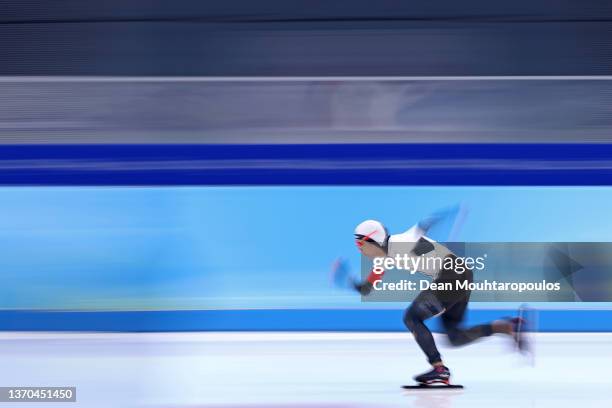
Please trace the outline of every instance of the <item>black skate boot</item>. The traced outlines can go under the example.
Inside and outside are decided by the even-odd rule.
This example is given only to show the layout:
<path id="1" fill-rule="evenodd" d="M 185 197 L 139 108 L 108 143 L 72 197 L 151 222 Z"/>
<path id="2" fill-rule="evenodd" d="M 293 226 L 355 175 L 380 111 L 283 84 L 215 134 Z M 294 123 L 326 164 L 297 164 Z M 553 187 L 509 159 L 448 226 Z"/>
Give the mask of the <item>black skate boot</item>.
<path id="1" fill-rule="evenodd" d="M 520 317 L 509 319 L 509 321 L 512 325 L 512 335 L 515 342 L 517 348 L 520 352 L 524 353 L 529 351 L 529 345 L 527 339 L 525 335 L 526 321 Z"/>
<path id="2" fill-rule="evenodd" d="M 427 385 L 436 384 L 444 384 L 449 385 L 450 378 L 451 374 L 448 368 L 444 366 L 435 366 L 431 371 L 424 373 L 414 377 L 415 381 L 421 384 Z"/>
<path id="3" fill-rule="evenodd" d="M 401 387 L 406 390 L 439 390 L 443 389 L 448 390 L 464 389 L 462 385 L 454 384 L 450 384 L 450 372 L 448 368 L 444 366 L 436 366 L 430 371 L 414 377 L 418 384 L 416 385 L 405 385 Z"/>
<path id="4" fill-rule="evenodd" d="M 536 325 L 535 323 L 536 317 L 535 311 L 525 305 L 521 305 L 518 312 L 518 317 L 510 320 L 513 325 L 513 335 L 518 351 L 529 359 L 530 363 L 533 365 L 535 361 L 534 349 L 533 344 L 534 339 L 533 335 Z"/>
<path id="5" fill-rule="evenodd" d="M 521 310 L 519 312 L 519 317 L 505 317 L 501 320 L 507 322 L 510 327 L 510 332 L 508 332 L 511 336 L 517 351 L 524 353 L 529 352 L 529 343 L 526 335 L 527 327 L 527 322 L 522 316 Z"/>

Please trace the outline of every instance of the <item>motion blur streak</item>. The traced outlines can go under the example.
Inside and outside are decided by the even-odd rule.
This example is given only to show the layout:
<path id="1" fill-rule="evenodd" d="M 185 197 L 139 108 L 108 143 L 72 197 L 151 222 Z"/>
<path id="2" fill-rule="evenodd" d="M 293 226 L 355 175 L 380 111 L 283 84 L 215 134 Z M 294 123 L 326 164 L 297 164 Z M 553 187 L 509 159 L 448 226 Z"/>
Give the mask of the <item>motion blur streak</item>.
<path id="1" fill-rule="evenodd" d="M 246 407 L 351 408 L 382 407 L 439 408 L 524 407 L 547 408 L 607 407 L 612 396 L 607 376 L 591 376 L 593 358 L 606 365 L 612 364 L 610 349 L 611 335 L 587 333 L 565 334 L 538 334 L 538 362 L 534 368 L 517 361 L 514 354 L 499 352 L 510 349 L 506 338 L 494 338 L 469 348 L 448 349 L 440 337 L 442 350 L 457 370 L 456 380 L 467 385 L 464 392 L 402 393 L 398 384 L 407 383 L 410 372 L 427 368 L 411 335 L 407 333 L 306 334 L 302 333 L 215 333 L 117 334 L 100 333 L 94 334 L 26 334 L 11 336 L 0 333 L 0 359 L 13 369 L 0 373 L 1 383 L 45 383 L 49 381 L 78 384 L 78 403 L 63 406 L 163 408 L 227 408 Z M 482 369 L 492 362 L 496 365 L 496 375 Z M 368 355 L 368 364 L 362 359 Z"/>
<path id="2" fill-rule="evenodd" d="M 606 367 L 611 366 L 612 303 L 597 295 L 612 293 L 608 244 L 612 239 L 612 8 L 610 0 L 437 0 L 222 0 L 54 0 L 0 0 L 0 367 L 0 386 L 76 386 L 79 408 L 347 408 L 364 407 L 443 408 L 525 407 L 540 408 L 608 407 L 612 398 Z M 460 203 L 456 218 L 438 222 L 426 234 L 436 241 L 550 243 L 532 256 L 507 244 L 475 280 L 485 280 L 511 260 L 511 279 L 561 279 L 564 291 L 543 294 L 524 327 L 537 329 L 535 367 L 511 350 L 512 340 L 499 336 L 455 351 L 440 345 L 455 382 L 466 385 L 461 393 L 402 394 L 400 387 L 428 366 L 401 317 L 410 300 L 364 303 L 358 293 L 331 284 L 330 265 L 341 258 L 347 284 L 363 262 L 352 238 L 355 225 L 366 219 L 380 219 L 392 234 L 400 233 L 438 209 Z M 474 294 L 464 324 L 473 325 L 517 314 L 519 298 L 478 297 Z M 430 325 L 437 338 L 444 325 L 435 318 Z M 595 250 L 579 251 L 584 242 Z"/>
<path id="3" fill-rule="evenodd" d="M 609 1 L 587 0 L 517 0 L 502 3 L 485 0 L 400 1 L 392 0 L 313 1 L 303 0 L 229 0 L 221 2 L 190 0 L 168 2 L 159 0 L 106 0 L 100 3 L 71 0 L 49 2 L 30 0 L 4 2 L 0 10 L 0 36 L 12 39 L 0 43 L 0 75 L 173 75 L 304 76 L 365 75 L 610 75 L 612 66 L 611 27 L 612 7 Z"/>
<path id="4" fill-rule="evenodd" d="M 440 79 L 426 78 L 398 78 L 394 80 L 358 78 L 327 79 L 255 78 L 232 79 L 198 78 L 64 78 L 60 77 L 28 78 L 10 77 L 0 81 L 0 143 L 322 143 L 495 142 L 499 143 L 566 142 L 606 142 L 612 139 L 612 77 L 560 78 L 481 78 L 477 77 Z"/>

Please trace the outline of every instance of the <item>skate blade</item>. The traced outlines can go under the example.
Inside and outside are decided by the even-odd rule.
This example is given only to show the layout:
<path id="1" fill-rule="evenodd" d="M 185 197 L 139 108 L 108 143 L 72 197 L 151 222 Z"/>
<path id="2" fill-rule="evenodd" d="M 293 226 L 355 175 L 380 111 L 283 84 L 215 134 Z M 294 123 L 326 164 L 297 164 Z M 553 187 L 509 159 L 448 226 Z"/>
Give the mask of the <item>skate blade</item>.
<path id="1" fill-rule="evenodd" d="M 414 385 L 406 385 L 402 386 L 403 389 L 412 390 L 436 390 L 457 389 L 461 389 L 465 388 L 461 385 L 455 384 L 450 384 L 446 382 L 434 382 L 432 383 L 422 383 Z"/>
<path id="2" fill-rule="evenodd" d="M 518 318 L 522 320 L 521 324 L 517 328 L 517 335 L 522 337 L 520 341 L 515 341 L 515 350 L 523 357 L 525 362 L 530 366 L 535 366 L 535 338 L 534 334 L 538 326 L 538 318 L 537 311 L 525 304 L 519 306 Z"/>

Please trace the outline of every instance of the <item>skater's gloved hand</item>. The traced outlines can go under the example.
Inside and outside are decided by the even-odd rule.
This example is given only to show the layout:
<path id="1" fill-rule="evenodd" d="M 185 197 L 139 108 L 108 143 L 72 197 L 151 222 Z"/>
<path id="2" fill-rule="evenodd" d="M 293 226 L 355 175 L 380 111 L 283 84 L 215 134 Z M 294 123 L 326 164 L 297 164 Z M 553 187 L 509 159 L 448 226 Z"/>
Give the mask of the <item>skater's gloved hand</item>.
<path id="1" fill-rule="evenodd" d="M 366 281 L 362 283 L 356 282 L 354 282 L 354 287 L 362 296 L 366 296 L 371 292 L 373 288 L 373 284 L 368 281 Z"/>
<path id="2" fill-rule="evenodd" d="M 364 296 L 368 294 L 372 291 L 373 285 L 372 283 L 366 280 L 362 282 L 351 274 L 350 265 L 346 259 L 342 258 L 337 258 L 332 265 L 330 279 L 334 287 L 344 289 L 350 289 L 355 290 Z"/>
<path id="3" fill-rule="evenodd" d="M 445 219 L 457 214 L 463 209 L 463 205 L 454 205 L 437 211 L 423 219 L 417 224 L 418 228 L 425 232 L 426 232 L 434 226 Z"/>
<path id="4" fill-rule="evenodd" d="M 355 279 L 351 276 L 350 265 L 346 259 L 339 257 L 333 263 L 331 268 L 330 279 L 331 282 L 334 287 L 344 289 L 352 289 Z"/>

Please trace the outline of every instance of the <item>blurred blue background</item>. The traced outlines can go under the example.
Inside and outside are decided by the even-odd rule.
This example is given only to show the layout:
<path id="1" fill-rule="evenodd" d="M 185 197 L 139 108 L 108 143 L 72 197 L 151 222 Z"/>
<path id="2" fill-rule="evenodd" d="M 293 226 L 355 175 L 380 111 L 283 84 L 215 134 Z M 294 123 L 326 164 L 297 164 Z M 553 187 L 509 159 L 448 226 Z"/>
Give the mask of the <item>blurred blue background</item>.
<path id="1" fill-rule="evenodd" d="M 354 226 L 368 217 L 383 220 L 393 234 L 403 231 L 436 209 L 461 202 L 470 210 L 460 230 L 451 237 L 449 223 L 437 227 L 430 233 L 435 239 L 478 242 L 612 241 L 612 219 L 608 216 L 612 202 L 612 188 L 606 187 L 293 187 L 235 187 L 7 187 L 0 189 L 0 241 L 2 249 L 3 284 L 0 290 L 0 306 L 5 309 L 148 310 L 205 309 L 390 307 L 394 305 L 361 304 L 359 296 L 330 288 L 329 273 L 331 262 L 340 255 L 349 259 L 357 273 L 360 260 L 351 236 Z"/>
<path id="2" fill-rule="evenodd" d="M 427 2 L 368 1 L 230 0 L 224 2 L 140 0 L 97 3 L 69 0 L 4 2 L 0 13 L 0 65 L 0 244 L 1 251 L 0 330 L 404 330 L 400 317 L 405 304 L 363 304 L 355 294 L 330 288 L 328 274 L 333 259 L 345 256 L 358 271 L 358 257 L 351 238 L 354 225 L 366 218 L 382 219 L 393 232 L 401 232 L 432 211 L 461 202 L 470 210 L 460 230 L 444 224 L 431 232 L 433 239 L 496 242 L 611 241 L 612 171 L 612 5 L 598 0 L 576 1 L 522 0 L 501 4 L 483 0 Z M 545 303 L 540 321 L 542 330 L 612 330 L 612 309 L 608 303 Z M 474 304 L 470 319 L 499 317 L 499 307 L 514 308 L 516 304 Z"/>

